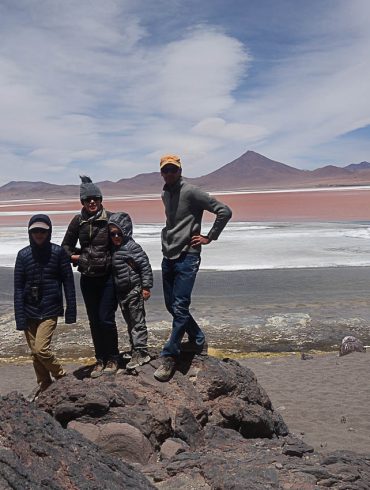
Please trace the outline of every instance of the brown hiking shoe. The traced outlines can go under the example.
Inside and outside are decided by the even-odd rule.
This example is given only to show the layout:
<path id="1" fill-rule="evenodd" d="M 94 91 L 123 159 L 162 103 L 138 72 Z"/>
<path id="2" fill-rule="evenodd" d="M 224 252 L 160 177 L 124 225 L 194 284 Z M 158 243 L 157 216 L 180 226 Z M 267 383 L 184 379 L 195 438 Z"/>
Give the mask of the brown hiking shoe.
<path id="1" fill-rule="evenodd" d="M 150 362 L 151 358 L 146 350 L 142 349 L 138 349 L 140 350 L 134 350 L 132 354 L 132 357 L 130 361 L 126 366 L 127 369 L 135 369 L 135 368 L 143 365 Z"/>
<path id="2" fill-rule="evenodd" d="M 33 389 L 30 394 L 26 396 L 26 400 L 30 402 L 36 401 L 39 395 L 46 390 L 53 384 L 53 382 L 50 378 L 50 380 L 46 380 L 44 381 Z"/>
<path id="3" fill-rule="evenodd" d="M 103 373 L 109 375 L 115 375 L 118 369 L 118 363 L 116 360 L 112 359 L 110 359 L 107 363 L 105 369 L 104 367 Z"/>
<path id="4" fill-rule="evenodd" d="M 104 364 L 103 361 L 99 360 L 97 360 L 97 361 L 91 372 L 90 377 L 92 378 L 96 378 L 100 377 L 103 373 L 104 368 Z"/>
<path id="5" fill-rule="evenodd" d="M 154 373 L 154 376 L 157 380 L 162 381 L 168 381 L 171 377 L 175 370 L 176 359 L 174 357 L 170 356 L 166 356 L 162 358 L 162 363 Z"/>
<path id="6" fill-rule="evenodd" d="M 38 385 L 26 396 L 26 400 L 30 402 L 34 402 L 38 397 L 41 392 L 40 386 Z"/>

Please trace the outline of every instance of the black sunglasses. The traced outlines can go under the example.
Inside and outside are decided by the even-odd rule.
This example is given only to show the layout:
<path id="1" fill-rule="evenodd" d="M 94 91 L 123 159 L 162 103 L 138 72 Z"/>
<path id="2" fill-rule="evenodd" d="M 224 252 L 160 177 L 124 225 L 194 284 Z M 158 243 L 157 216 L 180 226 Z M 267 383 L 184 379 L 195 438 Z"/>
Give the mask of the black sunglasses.
<path id="1" fill-rule="evenodd" d="M 109 233 L 111 237 L 122 238 L 123 238 L 123 235 L 122 234 L 118 232 L 113 232 L 113 231 Z"/>
<path id="2" fill-rule="evenodd" d="M 35 229 L 31 229 L 30 232 L 33 233 L 38 234 L 36 233 L 46 234 L 49 230 L 41 228 L 33 228 Z"/>
<path id="3" fill-rule="evenodd" d="M 169 173 L 174 174 L 178 172 L 179 171 L 179 167 L 175 166 L 172 166 L 168 165 L 161 169 L 161 173 L 163 174 L 167 174 Z"/>
<path id="4" fill-rule="evenodd" d="M 101 201 L 101 197 L 99 196 L 88 196 L 87 198 L 83 199 L 84 204 L 85 203 L 88 203 L 92 201 L 96 202 Z"/>

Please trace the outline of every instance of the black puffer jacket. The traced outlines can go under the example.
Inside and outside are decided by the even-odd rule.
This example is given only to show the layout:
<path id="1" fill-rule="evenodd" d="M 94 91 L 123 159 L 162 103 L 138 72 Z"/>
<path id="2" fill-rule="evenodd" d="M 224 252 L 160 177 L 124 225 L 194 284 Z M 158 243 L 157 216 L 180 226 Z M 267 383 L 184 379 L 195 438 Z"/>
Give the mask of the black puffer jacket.
<path id="1" fill-rule="evenodd" d="M 117 226 L 122 232 L 124 239 L 122 245 L 118 248 L 114 249 L 112 259 L 112 264 L 113 276 L 117 294 L 119 299 L 123 297 L 132 289 L 136 287 L 147 289 L 153 288 L 153 276 L 151 266 L 147 255 L 139 244 L 134 241 L 132 237 L 132 222 L 130 216 L 125 213 L 113 213 L 109 219 L 109 224 Z"/>
<path id="2" fill-rule="evenodd" d="M 110 274 L 111 261 L 108 226 L 108 218 L 112 213 L 102 208 L 101 212 L 93 216 L 89 216 L 83 208 L 81 213 L 73 218 L 69 225 L 62 243 L 62 246 L 70 257 L 75 254 L 80 256 L 78 264 L 78 271 L 87 276 L 95 277 Z M 77 241 L 79 241 L 80 248 L 76 248 Z"/>
<path id="3" fill-rule="evenodd" d="M 50 228 L 46 243 L 42 246 L 38 246 L 34 243 L 30 234 L 30 245 L 19 251 L 16 260 L 14 274 L 14 303 L 16 326 L 17 330 L 26 330 L 26 319 L 36 319 L 41 320 L 57 316 L 62 316 L 64 312 L 63 305 L 62 283 L 63 284 L 66 301 L 65 323 L 72 323 L 76 322 L 76 304 L 74 280 L 71 265 L 68 257 L 63 248 L 50 242 L 52 227 L 49 217 L 45 215 L 35 215 L 30 219 L 29 226 L 33 223 L 41 221 L 48 224 Z"/>

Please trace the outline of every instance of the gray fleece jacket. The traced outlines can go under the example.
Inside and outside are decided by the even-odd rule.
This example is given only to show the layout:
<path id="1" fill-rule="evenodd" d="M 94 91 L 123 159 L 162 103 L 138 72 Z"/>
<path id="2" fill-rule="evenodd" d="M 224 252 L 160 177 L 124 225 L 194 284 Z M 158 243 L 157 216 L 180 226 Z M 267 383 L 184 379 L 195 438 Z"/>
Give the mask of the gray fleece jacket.
<path id="1" fill-rule="evenodd" d="M 201 234 L 201 224 L 204 211 L 208 211 L 216 215 L 216 218 L 211 229 L 207 235 L 210 240 L 217 240 L 217 239 L 231 217 L 232 213 L 229 207 L 213 198 L 207 193 L 180 178 L 174 185 L 170 186 L 166 184 L 163 188 L 162 196 L 162 200 L 164 204 L 166 217 L 166 225 L 162 231 L 162 250 L 164 257 L 171 259 L 176 259 L 184 252 L 195 253 L 200 254 L 200 247 L 190 247 L 190 241 L 192 236 Z"/>

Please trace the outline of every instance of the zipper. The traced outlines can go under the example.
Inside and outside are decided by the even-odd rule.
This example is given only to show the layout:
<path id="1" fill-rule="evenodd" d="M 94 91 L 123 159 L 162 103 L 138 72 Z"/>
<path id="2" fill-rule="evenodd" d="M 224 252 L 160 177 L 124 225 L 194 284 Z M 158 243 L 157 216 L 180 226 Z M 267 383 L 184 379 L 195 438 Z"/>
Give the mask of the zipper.
<path id="1" fill-rule="evenodd" d="M 92 223 L 90 220 L 89 225 L 89 261 L 87 269 L 87 272 L 90 272 L 91 264 L 92 245 Z"/>

